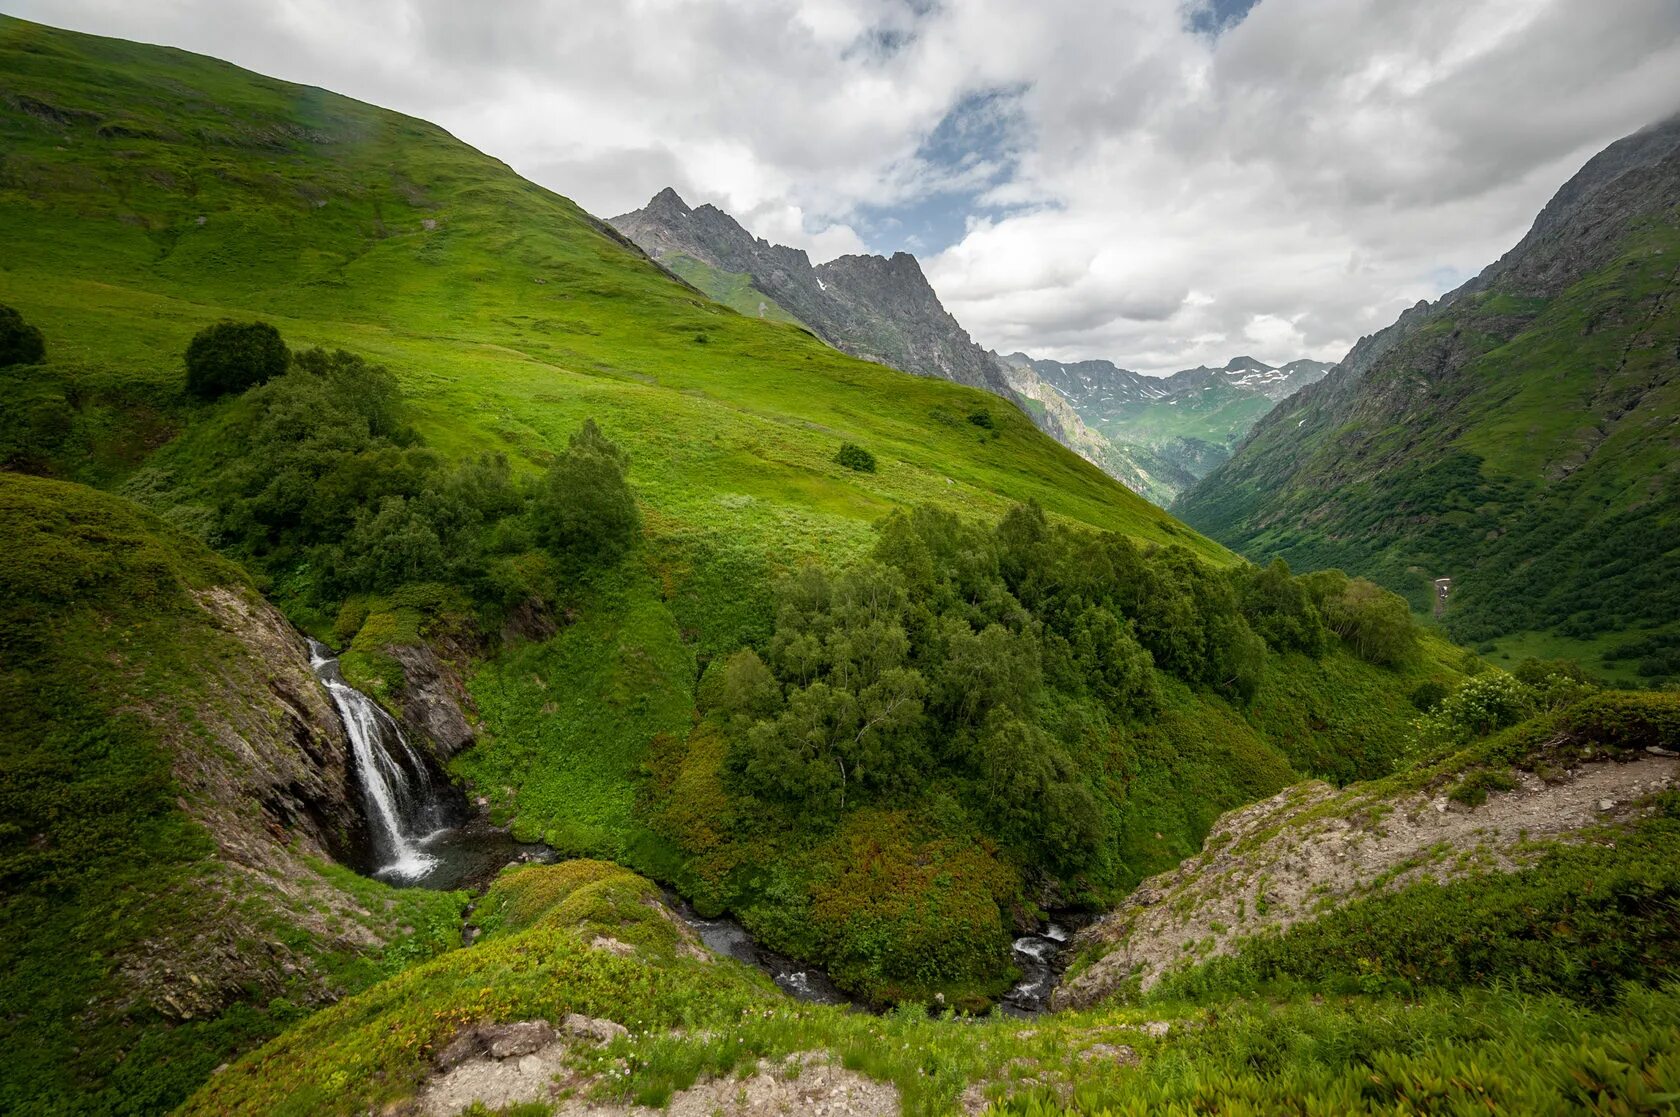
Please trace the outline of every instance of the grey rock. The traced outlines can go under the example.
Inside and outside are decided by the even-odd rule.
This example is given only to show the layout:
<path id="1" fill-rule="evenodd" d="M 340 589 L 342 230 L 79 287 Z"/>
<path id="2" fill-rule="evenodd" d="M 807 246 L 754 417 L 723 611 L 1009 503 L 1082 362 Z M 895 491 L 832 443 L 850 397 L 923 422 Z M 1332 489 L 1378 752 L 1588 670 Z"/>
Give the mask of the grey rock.
<path id="1" fill-rule="evenodd" d="M 592 1040 L 599 1043 L 608 1043 L 615 1039 L 628 1034 L 628 1030 L 622 1025 L 607 1019 L 590 1017 L 579 1014 L 568 1014 L 562 1022 L 561 1029 L 567 1034 L 576 1038 Z"/>
<path id="2" fill-rule="evenodd" d="M 404 723 L 433 743 L 440 758 L 445 760 L 471 743 L 475 735 L 463 709 L 470 700 L 456 673 L 442 662 L 430 646 L 392 646 L 387 649 L 400 665 L 404 675 L 402 714 Z"/>

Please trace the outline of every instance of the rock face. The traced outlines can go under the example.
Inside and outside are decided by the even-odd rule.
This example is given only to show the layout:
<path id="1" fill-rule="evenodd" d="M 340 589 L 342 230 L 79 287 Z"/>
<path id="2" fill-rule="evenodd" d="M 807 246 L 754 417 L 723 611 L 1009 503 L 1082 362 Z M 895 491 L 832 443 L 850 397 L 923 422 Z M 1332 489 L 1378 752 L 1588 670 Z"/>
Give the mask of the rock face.
<path id="1" fill-rule="evenodd" d="M 235 704 L 205 722 L 218 746 L 213 749 L 179 749 L 174 771 L 195 816 L 216 840 L 222 858 L 258 872 L 280 871 L 291 864 L 292 854 L 276 845 L 275 832 L 288 834 L 303 852 L 355 864 L 368 839 L 357 801 L 348 740 L 331 702 L 310 669 L 308 650 L 303 638 L 273 608 L 245 590 L 216 586 L 194 594 L 217 628 L 250 651 L 251 661 L 223 661 L 225 693 L 266 693 L 270 703 Z M 262 675 L 252 678 L 248 665 L 262 663 Z M 261 819 L 251 814 L 251 803 L 260 806 Z"/>
<path id="2" fill-rule="evenodd" d="M 402 668 L 404 679 L 401 713 L 404 724 L 431 744 L 438 761 L 444 761 L 474 741 L 475 734 L 465 712 L 470 706 L 470 700 L 457 668 L 442 659 L 431 646 L 390 646 L 386 650 Z"/>
<path id="3" fill-rule="evenodd" d="M 805 251 L 757 239 L 728 214 L 710 204 L 691 208 L 670 188 L 664 189 L 642 209 L 610 219 L 612 225 L 655 259 L 686 256 L 727 273 L 749 276 L 753 285 L 836 349 L 914 374 L 941 378 L 990 391 L 1019 405 L 1020 400 L 989 353 L 977 345 L 941 304 L 913 255 L 900 252 L 890 257 L 852 254 L 813 267 Z"/>
<path id="4" fill-rule="evenodd" d="M 1388 801 L 1367 792 L 1344 793 L 1318 781 L 1296 785 L 1267 800 L 1224 815 L 1210 832 L 1201 854 L 1142 883 L 1120 907 L 1075 936 L 1072 951 L 1098 953 L 1097 960 L 1064 981 L 1052 998 L 1056 1009 L 1089 1007 L 1135 980 L 1146 991 L 1177 963 L 1232 953 L 1244 938 L 1306 920 L 1338 902 L 1370 894 L 1373 888 L 1398 889 L 1421 878 L 1444 880 L 1470 872 L 1509 871 L 1535 855 L 1525 846 L 1639 814 L 1649 797 L 1680 782 L 1680 759 L 1651 755 L 1623 762 L 1603 761 L 1584 764 L 1549 782 L 1522 772 L 1513 791 L 1492 793 L 1482 805 L 1470 809 L 1428 792 Z"/>
<path id="5" fill-rule="evenodd" d="M 1680 361 L 1674 358 L 1680 315 L 1675 262 L 1680 235 L 1680 115 L 1610 145 L 1561 188 L 1517 245 L 1478 276 L 1432 303 L 1419 302 L 1386 329 L 1359 341 L 1330 376 L 1292 396 L 1260 421 L 1233 458 L 1184 495 L 1173 509 L 1191 525 L 1258 560 L 1277 554 L 1297 565 L 1336 566 L 1378 578 L 1427 609 L 1435 576 L 1456 578 L 1446 623 L 1463 642 L 1569 623 L 1576 613 L 1614 615 L 1618 629 L 1673 619 L 1673 604 L 1659 604 L 1680 566 L 1661 539 L 1680 505 Z M 1610 626 L 1582 619 L 1583 633 Z"/>

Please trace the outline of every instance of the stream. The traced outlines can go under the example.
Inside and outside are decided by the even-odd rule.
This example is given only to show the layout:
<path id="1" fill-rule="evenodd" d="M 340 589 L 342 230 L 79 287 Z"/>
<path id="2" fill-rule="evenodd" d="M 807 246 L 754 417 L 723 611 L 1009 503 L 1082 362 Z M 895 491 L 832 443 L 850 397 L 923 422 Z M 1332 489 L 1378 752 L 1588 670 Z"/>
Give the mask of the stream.
<path id="1" fill-rule="evenodd" d="M 558 856 L 545 844 L 516 842 L 508 831 L 469 811 L 464 797 L 437 774 L 408 740 L 396 720 L 372 699 L 344 681 L 335 655 L 323 643 L 309 640 L 312 671 L 329 693 L 352 745 L 352 759 L 372 845 L 372 876 L 401 887 L 482 890 L 508 864 L 521 861 L 554 862 Z M 687 901 L 667 890 L 666 902 L 708 949 L 765 971 L 785 993 L 803 1002 L 833 1005 L 856 1004 L 822 971 L 763 948 L 733 918 L 702 919 Z M 1061 976 L 1061 953 L 1070 935 L 1065 925 L 1051 920 L 1041 933 L 1018 936 L 1013 943 L 1013 959 L 1023 975 L 999 1001 L 999 1011 L 1020 1017 L 1042 1013 Z"/>

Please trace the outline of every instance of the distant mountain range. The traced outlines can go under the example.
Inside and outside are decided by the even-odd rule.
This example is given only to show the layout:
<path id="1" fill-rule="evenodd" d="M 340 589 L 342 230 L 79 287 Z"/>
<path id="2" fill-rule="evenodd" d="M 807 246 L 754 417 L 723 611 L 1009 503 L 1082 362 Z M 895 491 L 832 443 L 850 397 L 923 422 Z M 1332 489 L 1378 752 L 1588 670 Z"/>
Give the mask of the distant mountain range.
<path id="1" fill-rule="evenodd" d="M 713 205 L 689 206 L 672 188 L 665 188 L 640 209 L 611 219 L 609 223 L 665 268 L 714 299 L 748 315 L 800 324 L 841 351 L 919 375 L 938 377 L 990 391 L 1024 409 L 1041 428 L 1136 491 L 1163 505 L 1223 461 L 1256 420 L 1297 388 L 1320 379 L 1331 366 L 1303 359 L 1276 368 L 1249 357 L 1237 357 L 1222 369 L 1192 368 L 1165 378 L 1145 376 L 1100 360 L 1066 364 L 1015 354 L 1005 357 L 980 347 L 942 305 L 913 255 L 849 255 L 815 266 L 804 251 L 758 239 L 731 216 Z"/>
<path id="2" fill-rule="evenodd" d="M 1359 342 L 1330 376 L 1287 400 L 1259 422 L 1240 451 L 1174 506 L 1187 522 L 1258 560 L 1279 555 L 1298 567 L 1338 566 L 1376 578 L 1441 616 L 1454 636 L 1496 656 L 1572 654 L 1605 671 L 1655 678 L 1680 676 L 1680 261 L 1680 115 L 1608 146 L 1557 192 L 1519 244 L 1474 279 L 1433 303 L 1419 302 L 1389 327 Z"/>
<path id="3" fill-rule="evenodd" d="M 1302 358 L 1277 368 L 1245 355 L 1234 358 L 1221 368 L 1196 367 L 1164 377 L 1146 376 L 1099 359 L 1067 364 L 1016 353 L 1002 359 L 1014 370 L 1031 369 L 1039 379 L 1066 400 L 1086 427 L 1113 448 L 1108 460 L 1098 462 L 1139 493 L 1165 504 L 1227 459 L 1253 424 L 1296 390 L 1323 378 L 1334 365 Z"/>

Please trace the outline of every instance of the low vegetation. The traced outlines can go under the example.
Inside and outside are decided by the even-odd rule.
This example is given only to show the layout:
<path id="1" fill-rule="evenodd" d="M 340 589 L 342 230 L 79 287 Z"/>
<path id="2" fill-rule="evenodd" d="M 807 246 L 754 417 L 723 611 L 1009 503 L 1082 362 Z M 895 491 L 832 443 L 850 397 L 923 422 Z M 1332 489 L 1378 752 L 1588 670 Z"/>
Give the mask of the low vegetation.
<path id="1" fill-rule="evenodd" d="M 185 1114 L 357 1113 L 410 1098 L 430 1074 L 430 1059 L 465 1025 L 542 1017 L 556 1023 L 568 1012 L 608 1016 L 630 1032 L 604 1046 L 576 1045 L 566 1055 L 572 1096 L 599 1102 L 661 1105 L 702 1079 L 750 1073 L 756 1063 L 813 1051 L 895 1087 L 906 1113 L 929 1115 L 994 1104 L 994 1112 L 1019 1114 L 1102 1113 L 1475 1111 L 1517 1113 L 1660 1112 L 1679 1073 L 1680 995 L 1672 986 L 1629 986 L 1608 1006 L 1592 1007 L 1559 995 L 1522 995 L 1506 991 L 1425 992 L 1410 1000 L 1367 994 L 1229 1000 L 1213 1010 L 1180 1003 L 1060 1014 L 1027 1023 L 1006 1018 L 959 1023 L 911 1007 L 880 1018 L 790 1002 L 733 961 L 700 961 L 684 950 L 680 931 L 656 913 L 652 887 L 621 869 L 582 862 L 514 871 L 497 882 L 484 903 L 503 922 L 471 950 L 452 953 L 322 1012 L 212 1080 L 184 1109 Z M 610 940 L 630 948 L 630 954 L 587 945 Z"/>

